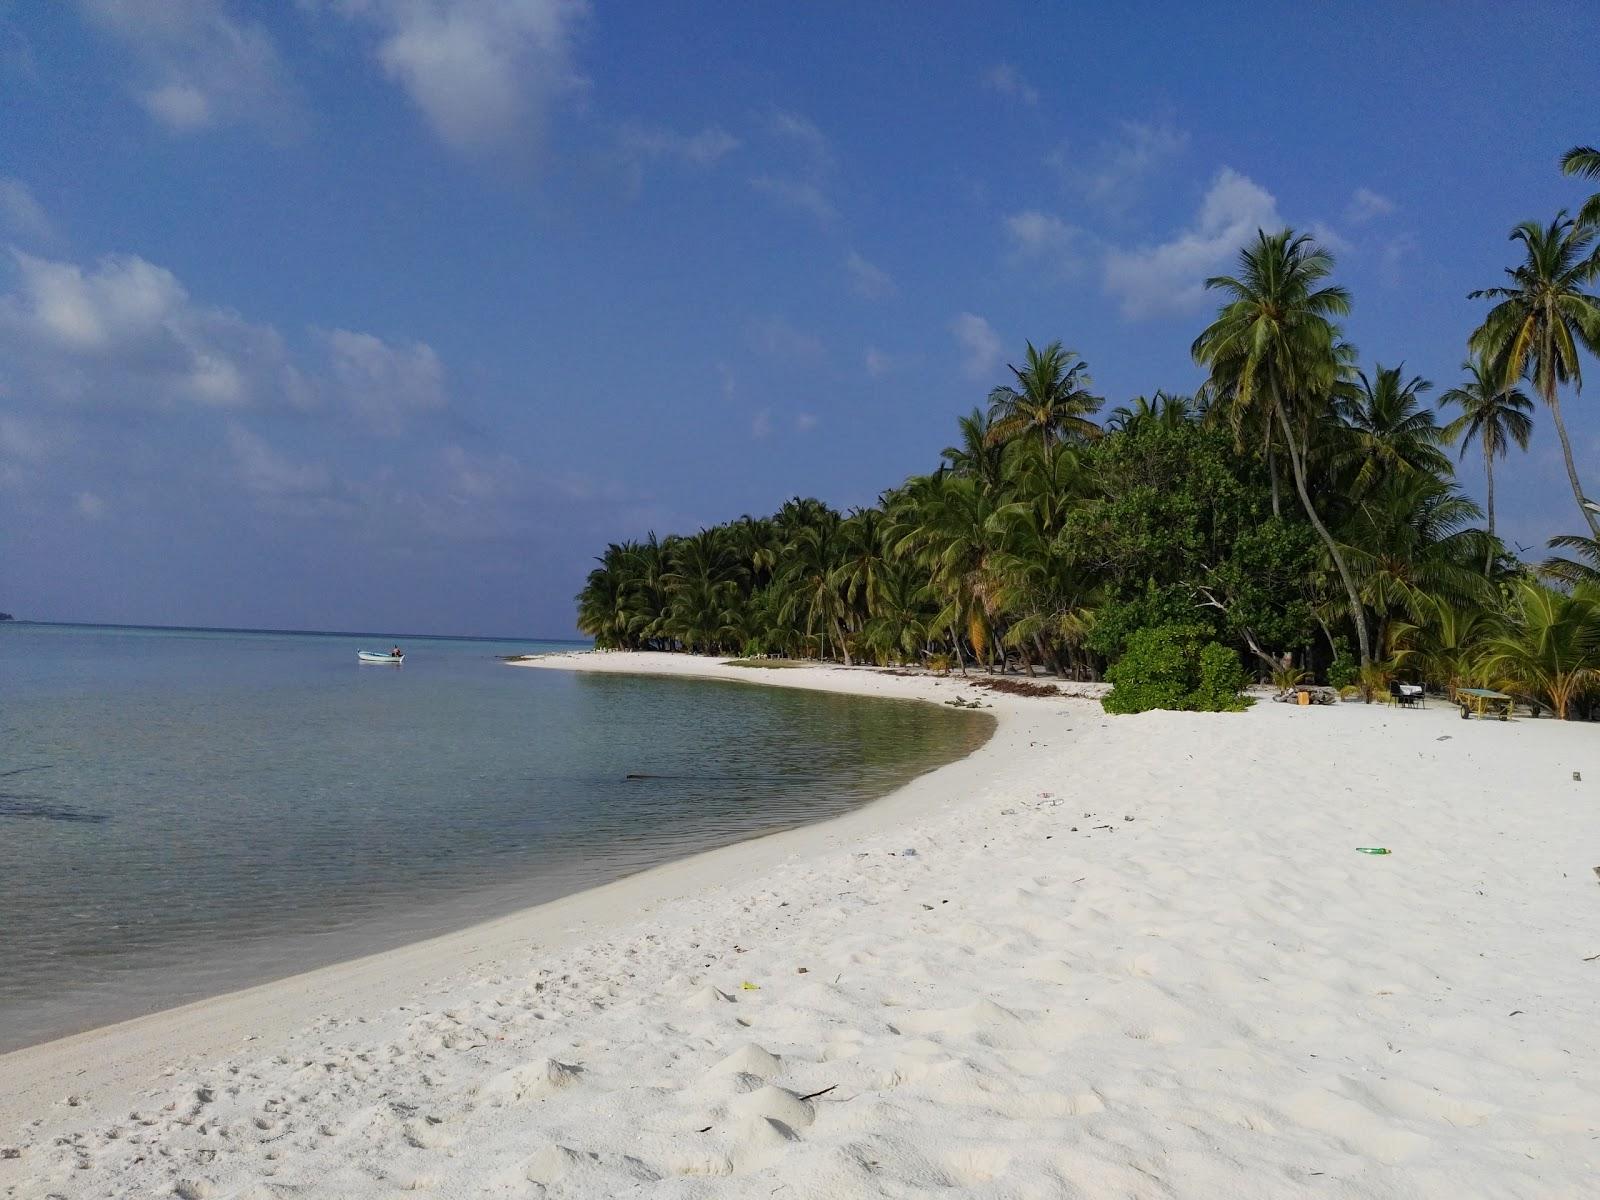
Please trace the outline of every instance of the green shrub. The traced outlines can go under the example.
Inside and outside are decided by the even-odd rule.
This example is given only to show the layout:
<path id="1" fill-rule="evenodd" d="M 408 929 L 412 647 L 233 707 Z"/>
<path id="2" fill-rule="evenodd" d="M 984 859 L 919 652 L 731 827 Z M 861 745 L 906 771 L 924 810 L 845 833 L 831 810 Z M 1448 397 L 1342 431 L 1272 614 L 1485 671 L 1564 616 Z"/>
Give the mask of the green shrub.
<path id="1" fill-rule="evenodd" d="M 1239 694 L 1247 682 L 1246 674 L 1238 655 L 1231 649 L 1214 640 L 1202 647 L 1199 657 L 1199 682 L 1191 697 L 1190 707 L 1196 711 L 1237 711 L 1246 707 L 1246 701 Z"/>
<path id="2" fill-rule="evenodd" d="M 1212 639 L 1207 627 L 1187 624 L 1167 624 L 1136 630 L 1127 637 L 1125 654 L 1107 672 L 1106 679 L 1114 685 L 1102 702 L 1106 712 L 1122 714 L 1158 709 L 1186 711 L 1237 711 L 1247 704 L 1238 694 L 1245 682 L 1245 673 L 1236 653 Z"/>

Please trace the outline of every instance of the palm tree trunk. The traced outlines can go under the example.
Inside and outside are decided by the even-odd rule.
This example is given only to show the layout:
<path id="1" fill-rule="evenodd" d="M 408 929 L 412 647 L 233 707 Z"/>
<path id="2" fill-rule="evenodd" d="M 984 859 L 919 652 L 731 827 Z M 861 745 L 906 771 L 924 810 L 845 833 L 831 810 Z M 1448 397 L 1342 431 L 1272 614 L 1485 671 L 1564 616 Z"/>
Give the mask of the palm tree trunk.
<path id="1" fill-rule="evenodd" d="M 1486 552 L 1485 575 L 1492 573 L 1495 553 L 1495 531 L 1494 482 L 1492 462 L 1491 443 L 1485 439 L 1486 494 L 1487 531 L 1489 536 L 1489 546 Z"/>
<path id="2" fill-rule="evenodd" d="M 1268 461 L 1271 490 L 1271 499 L 1273 516 L 1276 520 L 1281 517 L 1280 500 L 1279 473 L 1276 461 L 1275 449 L 1269 436 L 1268 445 Z"/>
<path id="3" fill-rule="evenodd" d="M 835 637 L 845 666 L 851 666 L 852 662 L 844 634 L 837 616 L 833 616 L 832 621 Z"/>
<path id="4" fill-rule="evenodd" d="M 1309 495 L 1305 481 L 1304 465 L 1289 422 L 1280 401 L 1275 407 L 1283 430 L 1298 494 L 1309 519 L 1330 553 L 1345 588 L 1352 618 L 1357 633 L 1361 666 L 1365 668 L 1371 665 L 1372 657 L 1369 635 L 1359 595 L 1344 558 L 1335 541 L 1317 513 Z"/>
<path id="5" fill-rule="evenodd" d="M 1567 473 L 1577 503 L 1594 537 L 1600 540 L 1600 521 L 1595 512 L 1587 507 L 1576 470 L 1569 438 L 1562 419 L 1558 396 L 1553 383 L 1544 398 L 1550 409 L 1562 446 Z"/>

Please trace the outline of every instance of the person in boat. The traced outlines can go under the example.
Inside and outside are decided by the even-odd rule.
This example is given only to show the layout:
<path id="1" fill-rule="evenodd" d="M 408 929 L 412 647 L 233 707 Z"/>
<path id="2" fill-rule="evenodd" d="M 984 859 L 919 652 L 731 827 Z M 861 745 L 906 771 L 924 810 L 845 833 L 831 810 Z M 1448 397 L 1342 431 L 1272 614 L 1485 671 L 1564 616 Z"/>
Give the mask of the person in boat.
<path id="1" fill-rule="evenodd" d="M 391 657 L 398 658 L 403 658 L 403 652 L 399 646 L 393 646 L 390 652 Z"/>

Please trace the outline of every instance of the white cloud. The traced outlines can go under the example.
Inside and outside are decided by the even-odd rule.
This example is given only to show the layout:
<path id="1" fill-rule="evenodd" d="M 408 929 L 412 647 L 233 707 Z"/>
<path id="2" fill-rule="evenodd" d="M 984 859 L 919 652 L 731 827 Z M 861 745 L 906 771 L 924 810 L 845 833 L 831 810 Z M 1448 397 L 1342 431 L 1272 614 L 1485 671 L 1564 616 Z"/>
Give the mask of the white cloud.
<path id="1" fill-rule="evenodd" d="M 803 433 L 808 432 L 816 428 L 819 423 L 819 418 L 815 414 L 803 412 L 796 415 L 794 424 L 797 431 Z"/>
<path id="2" fill-rule="evenodd" d="M 214 121 L 210 102 L 198 88 L 187 84 L 169 84 L 141 94 L 140 99 L 152 116 L 176 132 L 188 132 L 203 129 Z"/>
<path id="3" fill-rule="evenodd" d="M 791 360 L 815 360 L 823 357 L 825 350 L 822 340 L 815 335 L 799 329 L 782 317 L 771 317 L 750 322 L 749 337 L 754 349 L 772 357 Z"/>
<path id="4" fill-rule="evenodd" d="M 228 310 L 197 305 L 172 273 L 136 256 L 107 255 L 91 267 L 16 253 L 18 289 L 0 296 L 0 351 L 31 369 L 38 386 L 64 399 L 116 398 L 118 403 L 169 403 L 186 401 L 208 406 L 235 406 L 261 399 L 263 390 L 287 382 L 278 376 L 287 365 L 283 342 L 274 329 L 250 324 Z"/>
<path id="5" fill-rule="evenodd" d="M 1230 263 L 1239 249 L 1260 230 L 1275 232 L 1284 228 L 1274 197 L 1256 182 L 1226 166 L 1214 178 L 1191 225 L 1163 243 L 1132 249 L 1111 248 L 1105 259 L 1105 287 L 1120 300 L 1124 316 L 1137 319 L 1165 313 L 1189 312 L 1203 306 L 1206 296 L 1203 281 Z"/>
<path id="6" fill-rule="evenodd" d="M 1045 264 L 1056 275 L 1065 277 L 1076 273 L 1082 267 L 1088 238 L 1084 231 L 1063 221 L 1058 217 L 1035 210 L 1029 210 L 1005 217 L 1004 226 L 1015 259 Z"/>
<path id="7" fill-rule="evenodd" d="M 1065 144 L 1045 156 L 1045 162 L 1057 172 L 1066 188 L 1114 215 L 1123 215 L 1126 209 L 1140 198 L 1149 179 L 1186 149 L 1189 142 L 1189 134 L 1164 121 L 1149 122 L 1126 120 L 1118 123 L 1115 134 L 1103 140 L 1092 153 L 1076 155 Z"/>
<path id="8" fill-rule="evenodd" d="M 894 356 L 877 348 L 868 346 L 864 355 L 864 365 L 869 376 L 873 378 L 882 378 L 892 373 L 899 366 L 899 360 Z"/>
<path id="9" fill-rule="evenodd" d="M 173 133 L 184 134 L 235 123 L 253 123 L 281 133 L 299 118 L 300 101 L 284 69 L 271 36 L 261 24 L 237 16 L 223 0 L 167 0 L 154 4 L 114 0 L 78 0 L 78 7 L 90 23 L 122 44 L 136 60 L 133 95 L 153 119 Z"/>
<path id="10" fill-rule="evenodd" d="M 768 118 L 767 129 L 776 141 L 799 147 L 800 162 L 791 162 L 780 172 L 767 172 L 750 179 L 750 186 L 786 207 L 810 215 L 823 224 L 831 223 L 838 214 L 827 189 L 837 165 L 831 144 L 825 134 L 808 118 L 792 112 L 777 111 Z"/>
<path id="11" fill-rule="evenodd" d="M 196 302 L 173 273 L 134 255 L 112 255 L 87 266 L 14 252 L 16 289 L 0 295 L 0 358 L 43 399 L 91 407 L 324 409 L 377 433 L 393 436 L 416 417 L 445 408 L 444 369 L 436 353 L 427 344 L 392 345 L 373 335 L 345 330 L 312 330 L 312 341 L 323 357 L 299 362 L 275 327 L 251 323 L 233 311 Z"/>
<path id="12" fill-rule="evenodd" d="M 990 68 L 983 77 L 983 84 L 992 91 L 1018 99 L 1028 106 L 1038 105 L 1040 97 L 1038 90 L 1026 81 L 1014 65 L 1007 63 L 999 63 Z"/>
<path id="13" fill-rule="evenodd" d="M 482 151 L 510 144 L 515 139 L 537 139 L 550 108 L 561 97 L 582 88 L 584 81 L 573 64 L 573 42 L 588 8 L 586 0 L 330 0 L 337 12 L 372 27 L 378 33 L 377 58 L 387 76 L 403 88 L 441 139 L 456 150 Z"/>
<path id="14" fill-rule="evenodd" d="M 402 431 L 414 417 L 442 409 L 446 404 L 442 365 L 434 349 L 420 341 L 408 347 L 391 345 L 374 335 L 337 329 L 318 332 L 329 356 L 333 378 L 342 400 L 351 412 L 376 433 L 391 437 Z"/>
<path id="15" fill-rule="evenodd" d="M 0 232 L 28 241 L 49 241 L 54 239 L 55 233 L 52 223 L 42 207 L 26 185 L 15 179 L 0 177 Z"/>
<path id="16" fill-rule="evenodd" d="M 755 189 L 774 198 L 782 204 L 795 210 L 807 213 L 825 224 L 831 222 L 837 215 L 835 208 L 823 189 L 815 183 L 764 175 L 751 178 L 750 185 Z"/>
<path id="17" fill-rule="evenodd" d="M 246 490 L 269 499 L 308 499 L 324 497 L 332 490 L 333 478 L 328 468 L 320 464 L 295 462 L 274 448 L 261 436 L 237 424 L 231 424 L 227 431 L 227 443 L 233 456 L 237 477 Z"/>
<path id="18" fill-rule="evenodd" d="M 666 129 L 650 129 L 630 125 L 622 131 L 619 140 L 623 153 L 635 160 L 653 160 L 672 159 L 689 165 L 703 167 L 711 166 L 740 146 L 739 140 L 719 127 L 710 126 L 690 136 Z"/>
<path id="19" fill-rule="evenodd" d="M 1353 249 L 1352 244 L 1333 227 L 1324 221 L 1313 220 L 1306 223 L 1305 231 L 1321 249 L 1336 255 L 1341 255 Z"/>
<path id="20" fill-rule="evenodd" d="M 791 112 L 780 110 L 773 113 L 768 122 L 768 128 L 774 136 L 797 143 L 805 150 L 817 168 L 831 171 L 836 162 L 829 139 L 815 123 L 805 116 Z"/>
<path id="21" fill-rule="evenodd" d="M 1385 244 L 1380 257 L 1380 281 L 1387 287 L 1399 287 L 1403 282 L 1403 268 L 1405 260 L 1414 255 L 1418 248 L 1418 239 L 1412 233 L 1402 233 L 1392 238 Z"/>
<path id="22" fill-rule="evenodd" d="M 104 515 L 106 504 L 96 493 L 89 491 L 80 491 L 76 496 L 74 506 L 75 511 L 84 518 L 91 521 L 100 519 Z"/>
<path id="23" fill-rule="evenodd" d="M 950 326 L 963 356 L 963 370 L 970 377 L 981 378 L 991 373 L 1000 361 L 1002 354 L 1001 338 L 985 318 L 969 312 L 962 312 L 951 321 Z"/>
<path id="24" fill-rule="evenodd" d="M 851 251 L 846 260 L 846 267 L 851 277 L 853 290 L 859 295 L 868 299 L 881 299 L 895 295 L 899 289 L 888 272 L 867 260 L 857 252 Z"/>
<path id="25" fill-rule="evenodd" d="M 1345 211 L 1345 219 L 1352 224 L 1359 224 L 1393 212 L 1395 208 L 1394 202 L 1385 196 L 1363 186 L 1355 190 Z"/>
<path id="26" fill-rule="evenodd" d="M 763 440 L 771 436 L 774 431 L 773 421 L 770 411 L 765 409 L 757 412 L 752 419 L 751 430 L 751 438 L 758 440 Z"/>

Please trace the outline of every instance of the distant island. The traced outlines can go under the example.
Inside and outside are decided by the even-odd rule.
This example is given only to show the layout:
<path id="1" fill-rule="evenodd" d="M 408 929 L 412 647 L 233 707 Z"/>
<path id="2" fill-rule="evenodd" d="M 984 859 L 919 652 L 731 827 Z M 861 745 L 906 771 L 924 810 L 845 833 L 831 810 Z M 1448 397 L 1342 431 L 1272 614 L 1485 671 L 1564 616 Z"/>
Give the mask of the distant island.
<path id="1" fill-rule="evenodd" d="M 14 619 L 13 615 L 8 613 L 0 612 L 0 622 L 15 620 Z"/>

